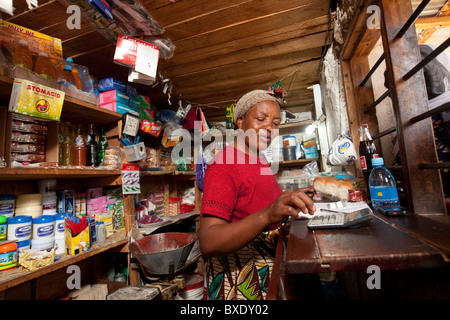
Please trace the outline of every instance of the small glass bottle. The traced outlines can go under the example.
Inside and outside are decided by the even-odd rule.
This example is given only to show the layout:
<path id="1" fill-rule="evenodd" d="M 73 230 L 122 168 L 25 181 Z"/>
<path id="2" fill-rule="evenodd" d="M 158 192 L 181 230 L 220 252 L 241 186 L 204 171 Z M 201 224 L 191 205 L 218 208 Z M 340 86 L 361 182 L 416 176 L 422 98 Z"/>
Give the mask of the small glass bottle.
<path id="1" fill-rule="evenodd" d="M 100 165 L 103 163 L 108 145 L 108 141 L 103 127 L 102 126 L 100 133 L 98 150 L 98 165 Z"/>
<path id="2" fill-rule="evenodd" d="M 391 173 L 384 166 L 384 159 L 381 157 L 372 159 L 372 164 L 373 168 L 370 174 L 369 179 L 369 187 L 372 205 L 373 208 L 376 209 L 381 208 L 387 210 L 392 210 L 397 211 L 401 210 L 401 206 L 399 200 L 397 188 L 395 180 Z"/>
<path id="3" fill-rule="evenodd" d="M 72 129 L 71 124 L 72 123 L 68 122 L 64 125 L 65 130 L 64 133 L 64 142 L 63 161 L 63 165 L 67 166 L 74 165 L 74 140 L 72 136 Z"/>
<path id="4" fill-rule="evenodd" d="M 61 122 L 59 123 L 58 142 L 58 164 L 59 166 L 63 166 L 64 164 L 64 135 L 65 131 L 63 122 Z"/>
<path id="5" fill-rule="evenodd" d="M 83 133 L 82 132 L 82 127 L 80 124 L 78 128 L 78 133 L 75 139 L 74 144 L 74 165 L 79 166 L 86 166 L 86 144 Z"/>
<path id="6" fill-rule="evenodd" d="M 86 165 L 88 166 L 92 166 L 97 167 L 98 165 L 98 145 L 94 129 L 94 125 L 90 123 L 89 128 L 89 132 L 87 137 L 86 146 L 87 146 L 86 153 Z"/>
<path id="7" fill-rule="evenodd" d="M 359 152 L 361 167 L 366 183 L 368 183 L 368 178 L 371 172 L 372 166 L 371 160 L 374 158 L 378 158 L 376 147 L 370 134 L 369 129 L 367 124 L 362 124 L 359 126 L 360 136 Z"/>

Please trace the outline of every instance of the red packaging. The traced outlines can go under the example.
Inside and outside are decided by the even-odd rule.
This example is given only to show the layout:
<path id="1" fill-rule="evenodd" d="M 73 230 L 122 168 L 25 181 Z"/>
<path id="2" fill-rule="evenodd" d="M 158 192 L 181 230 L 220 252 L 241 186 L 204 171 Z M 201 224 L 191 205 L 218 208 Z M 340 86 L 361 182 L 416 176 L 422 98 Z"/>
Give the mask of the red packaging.
<path id="1" fill-rule="evenodd" d="M 127 36 L 121 34 L 117 40 L 115 52 L 114 57 L 114 61 L 115 63 L 129 67 L 135 67 L 137 52 L 137 48 L 138 44 L 140 44 L 151 47 L 158 51 L 158 58 L 159 56 L 159 52 L 158 47 L 149 43 Z"/>

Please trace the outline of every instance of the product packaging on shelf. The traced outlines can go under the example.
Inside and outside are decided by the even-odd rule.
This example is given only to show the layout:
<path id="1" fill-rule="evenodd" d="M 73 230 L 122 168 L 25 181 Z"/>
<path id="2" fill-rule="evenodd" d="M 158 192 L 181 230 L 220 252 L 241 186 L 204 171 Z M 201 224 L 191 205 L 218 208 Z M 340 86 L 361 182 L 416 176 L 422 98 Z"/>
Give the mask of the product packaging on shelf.
<path id="1" fill-rule="evenodd" d="M 87 225 L 79 234 L 75 235 L 72 234 L 69 228 L 66 227 L 65 232 L 66 249 L 66 253 L 70 255 L 76 255 L 76 254 L 88 251 L 90 248 L 90 238 L 89 225 Z"/>
<path id="2" fill-rule="evenodd" d="M 19 254 L 19 263 L 22 267 L 23 270 L 28 271 L 33 271 L 53 264 L 55 259 L 55 248 L 49 251 L 43 250 L 38 250 L 32 249 L 24 251 Z"/>
<path id="3" fill-rule="evenodd" d="M 15 79 L 12 90 L 11 97 L 9 104 L 9 111 L 41 118 L 59 121 L 63 105 L 65 95 L 64 92 L 31 81 L 20 79 Z M 33 132 L 42 134 L 44 132 Z"/>
<path id="4" fill-rule="evenodd" d="M 62 46 L 61 40 L 33 30 L 12 23 L 5 20 L 1 20 L 1 25 L 0 30 L 2 38 L 4 43 L 3 45 L 8 46 L 8 43 L 12 43 L 15 39 L 17 35 L 18 36 L 25 39 L 26 38 L 29 43 L 30 50 L 32 53 L 39 54 L 39 52 L 45 52 L 49 54 L 49 57 L 61 59 L 63 57 Z"/>
<path id="5" fill-rule="evenodd" d="M 17 78 L 29 80 L 55 89 L 59 89 L 56 80 L 56 67 L 58 63 L 62 58 L 62 49 L 60 39 L 51 37 L 46 35 L 2 20 L 0 28 L 0 35 L 2 39 L 2 47 L 1 45 L 3 60 L 2 65 L 4 70 L 4 74 L 12 78 Z"/>
<path id="6" fill-rule="evenodd" d="M 99 91 L 102 92 L 114 90 L 125 92 L 127 87 L 125 83 L 117 79 L 113 78 L 104 78 L 99 80 L 98 87 Z"/>
<path id="7" fill-rule="evenodd" d="M 58 150 L 57 140 L 58 122 L 12 112 L 9 112 L 7 117 L 6 136 L 6 140 L 10 143 L 6 143 L 5 150 L 5 154 L 6 162 L 12 167 L 29 167 L 54 166 L 57 164 Z"/>
<path id="8" fill-rule="evenodd" d="M 114 57 L 114 62 L 116 63 L 130 68 L 137 72 L 142 73 L 153 79 L 153 82 L 156 78 L 156 74 L 159 57 L 159 52 L 158 47 L 144 41 L 127 36 L 120 35 L 117 41 Z"/>
<path id="9" fill-rule="evenodd" d="M 75 215 L 78 216 L 86 216 L 87 212 L 86 207 L 86 194 L 84 193 L 76 193 L 75 196 Z"/>
<path id="10" fill-rule="evenodd" d="M 59 213 L 66 212 L 69 216 L 73 216 L 75 213 L 75 195 L 74 190 L 60 190 L 58 194 L 58 211 Z"/>
<path id="11" fill-rule="evenodd" d="M 93 84 L 92 83 L 88 68 L 84 66 L 74 63 L 72 58 L 68 58 L 68 59 L 60 61 L 57 67 L 57 71 L 60 78 L 64 71 L 68 72 L 72 75 L 73 79 L 72 83 L 58 79 L 60 90 L 64 91 L 67 95 L 96 105 L 98 104 L 99 98 L 95 93 Z"/>

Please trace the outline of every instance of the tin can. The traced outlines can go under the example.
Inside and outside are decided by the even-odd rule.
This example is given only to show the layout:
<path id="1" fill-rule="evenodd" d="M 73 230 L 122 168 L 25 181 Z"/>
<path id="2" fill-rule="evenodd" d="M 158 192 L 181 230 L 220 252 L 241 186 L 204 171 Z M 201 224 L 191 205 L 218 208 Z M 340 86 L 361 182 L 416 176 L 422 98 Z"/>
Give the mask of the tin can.
<path id="1" fill-rule="evenodd" d="M 295 147 L 296 145 L 296 141 L 295 136 L 284 136 L 283 139 L 283 146 L 286 147 L 293 147 L 291 146 Z"/>

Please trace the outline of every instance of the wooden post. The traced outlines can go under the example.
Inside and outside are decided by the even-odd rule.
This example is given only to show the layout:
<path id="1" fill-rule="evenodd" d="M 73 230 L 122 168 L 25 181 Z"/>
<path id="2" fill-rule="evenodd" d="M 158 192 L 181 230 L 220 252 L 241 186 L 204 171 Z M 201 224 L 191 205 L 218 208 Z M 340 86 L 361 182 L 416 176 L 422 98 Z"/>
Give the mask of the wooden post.
<path id="1" fill-rule="evenodd" d="M 403 76 L 415 66 L 421 59 L 414 26 L 410 27 L 402 38 L 395 38 L 396 35 L 412 14 L 411 3 L 400 0 L 381 0 L 381 29 L 384 49 L 392 102 L 397 121 L 397 129 L 400 154 L 405 185 L 407 189 L 409 208 L 413 212 L 422 214 L 445 213 L 446 209 L 441 179 L 439 170 L 419 170 L 419 164 L 433 163 L 437 162 L 437 157 L 433 131 L 431 121 L 426 120 L 413 124 L 409 124 L 410 119 L 417 115 L 429 110 L 428 99 L 422 70 L 406 81 L 402 80 Z"/>

